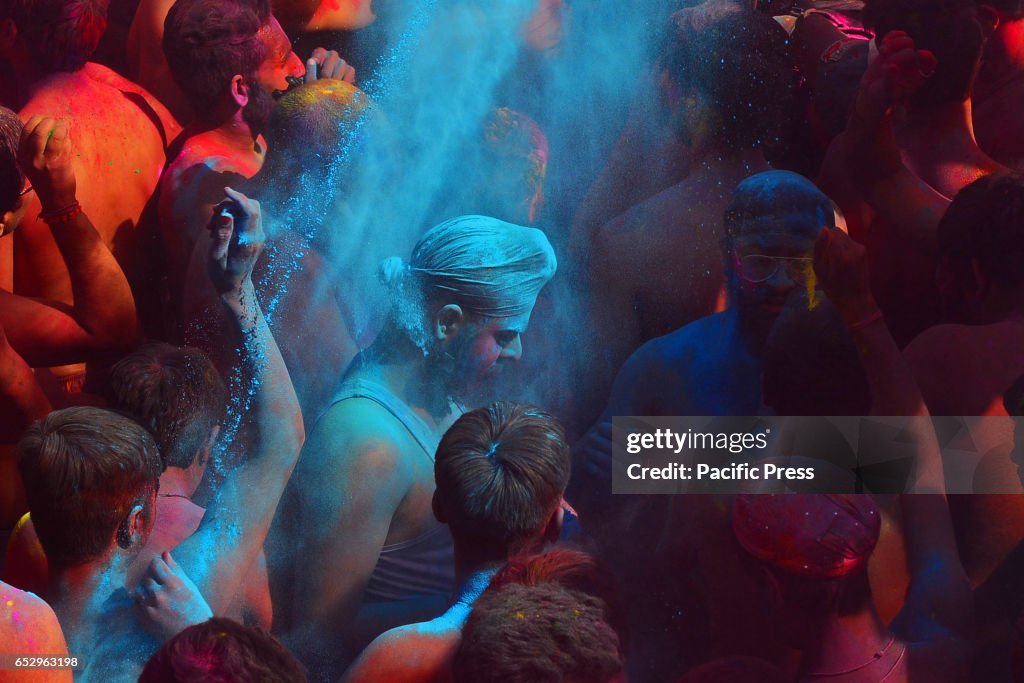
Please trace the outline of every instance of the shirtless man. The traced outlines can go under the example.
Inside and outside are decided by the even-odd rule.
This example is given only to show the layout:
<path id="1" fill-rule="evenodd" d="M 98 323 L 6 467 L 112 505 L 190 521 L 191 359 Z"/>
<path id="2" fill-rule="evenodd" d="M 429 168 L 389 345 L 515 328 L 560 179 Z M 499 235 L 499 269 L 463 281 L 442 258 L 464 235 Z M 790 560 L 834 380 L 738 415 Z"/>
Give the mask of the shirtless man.
<path id="1" fill-rule="evenodd" d="M 773 605 L 778 624 L 789 641 L 802 650 L 799 681 L 808 683 L 826 678 L 852 682 L 966 681 L 971 656 L 973 603 L 969 584 L 960 559 L 947 500 L 941 455 L 926 406 L 871 295 L 864 248 L 835 230 L 820 237 L 815 252 L 815 272 L 856 338 L 873 397 L 872 414 L 919 416 L 905 427 L 918 459 L 911 494 L 899 497 L 911 575 L 904 606 L 891 625 L 883 623 L 872 602 L 867 565 L 880 535 L 881 512 L 869 496 L 786 495 L 737 497 L 733 509 L 733 530 L 741 548 L 758 562 L 757 572 Z"/>
<path id="2" fill-rule="evenodd" d="M 522 342 L 538 293 L 555 272 L 556 258 L 543 232 L 480 216 L 465 216 L 446 221 L 427 232 L 416 245 L 409 263 L 393 256 L 382 265 L 382 278 L 394 296 L 388 322 L 370 347 L 355 359 L 330 407 L 314 428 L 270 547 L 272 589 L 279 588 L 274 604 L 291 604 L 294 617 L 285 641 L 310 667 L 314 678 L 336 678 L 365 644 L 390 627 L 432 618 L 442 611 L 455 582 L 451 535 L 432 515 L 434 456 L 440 437 L 462 412 L 459 404 L 509 362 L 522 356 Z M 297 557 L 308 558 L 296 576 L 285 576 Z"/>
<path id="3" fill-rule="evenodd" d="M 137 224 L 164 167 L 166 145 L 178 132 L 177 124 L 158 102 L 141 89 L 101 66 L 87 63 L 105 24 L 105 16 L 97 3 L 35 0 L 6 4 L 0 11 L 0 69 L 13 76 L 14 82 L 0 92 L 4 104 L 17 110 L 24 121 L 36 115 L 55 117 L 67 125 L 74 154 L 71 165 L 77 180 L 77 196 L 107 245 L 111 249 L 131 283 L 140 311 L 149 309 L 150 262 Z M 26 194 L 25 219 L 13 240 L 16 263 L 14 287 L 20 293 L 72 303 L 71 281 L 56 244 L 42 217 L 39 199 L 34 193 Z"/>
<path id="4" fill-rule="evenodd" d="M 996 161 L 1018 171 L 1024 171 L 1024 121 L 1013 112 L 1024 97 L 1024 3 L 1019 0 L 976 0 L 979 19 L 987 34 L 984 56 L 972 95 L 973 107 L 973 120 L 979 146 Z"/>
<path id="5" fill-rule="evenodd" d="M 920 0 L 876 1 L 867 3 L 864 22 L 877 32 L 878 56 L 865 74 L 847 130 L 833 141 L 822 167 L 818 183 L 841 208 L 854 238 L 868 246 L 875 294 L 895 338 L 902 345 L 939 318 L 933 294 L 934 260 L 934 233 L 917 232 L 911 227 L 921 220 L 912 213 L 928 214 L 933 203 L 947 201 L 976 178 L 1005 169 L 981 150 L 973 134 L 971 93 L 983 47 L 983 34 L 973 2 L 966 0 L 944 0 L 938 5 Z M 902 89 L 899 95 L 872 99 L 871 89 L 885 81 L 885 66 L 900 47 L 888 34 L 911 39 L 915 48 L 930 53 L 932 62 L 921 66 L 922 72 L 912 87 Z M 876 167 L 862 156 L 880 136 L 865 137 L 857 131 L 880 103 L 899 157 L 895 164 L 904 166 L 911 192 L 888 181 L 885 165 Z M 892 48 L 883 49 L 887 39 Z"/>
<path id="6" fill-rule="evenodd" d="M 175 0 L 141 0 L 133 16 L 127 39 L 128 76 L 154 94 L 184 125 L 195 119 L 197 110 L 193 109 L 188 96 L 175 82 L 162 46 L 166 18 Z M 355 70 L 337 56 L 336 52 L 317 49 L 311 57 L 321 71 L 335 74 L 351 83 L 355 80 Z M 255 7 L 264 4 L 261 0 L 254 0 Z M 331 6 L 339 3 L 324 3 Z"/>
<path id="7" fill-rule="evenodd" d="M 168 334 L 173 338 L 180 337 L 182 294 L 189 260 L 199 242 L 199 259 L 207 253 L 203 227 L 224 186 L 233 186 L 255 175 L 263 163 L 266 147 L 262 134 L 274 103 L 271 93 L 289 88 L 289 78 L 341 78 L 343 68 L 334 53 L 319 71 L 315 63 L 307 69 L 291 49 L 290 42 L 272 14 L 267 0 L 180 0 L 168 11 L 162 45 L 173 78 L 197 114 L 167 154 L 172 160 L 160 182 L 158 206 L 160 233 L 166 271 L 170 320 Z"/>
<path id="8" fill-rule="evenodd" d="M 1024 280 L 1020 267 L 1024 242 L 1024 227 L 1018 217 L 1024 208 L 1024 177 L 1006 173 L 985 177 L 964 188 L 953 201 L 938 225 L 938 249 L 942 281 L 941 295 L 946 303 L 947 319 L 956 323 L 931 327 L 913 340 L 904 352 L 930 411 L 937 415 L 1006 415 L 1002 398 L 1006 390 L 1024 371 Z"/>
<path id="9" fill-rule="evenodd" d="M 173 550 L 197 530 L 206 510 L 192 500 L 207 470 L 226 413 L 228 394 L 219 375 L 208 358 L 198 349 L 176 347 L 163 343 L 152 343 L 141 347 L 121 360 L 112 368 L 110 381 L 114 407 L 134 417 L 154 433 L 164 468 L 156 501 L 154 527 L 145 546 L 129 567 L 127 585 L 136 586 L 154 557 Z M 42 594 L 46 591 L 48 568 L 45 554 L 39 543 L 30 515 L 26 514 L 16 528 L 9 543 L 4 563 L 4 578 L 18 587 Z M 272 617 L 265 558 L 261 554 L 247 576 L 244 586 L 227 614 L 232 617 L 270 629 Z"/>
<path id="10" fill-rule="evenodd" d="M 67 635 L 71 650 L 86 659 L 81 680 L 133 681 L 158 643 L 143 633 L 125 588 L 129 566 L 145 545 L 152 528 L 161 465 L 154 440 L 143 427 L 119 414 L 92 408 L 71 408 L 55 412 L 31 428 L 19 444 L 19 464 L 35 526 L 51 566 L 48 595 Z M 229 608 L 247 570 L 256 560 L 279 499 L 298 456 L 304 436 L 301 415 L 284 364 L 255 299 L 250 273 L 263 241 L 258 204 L 229 189 L 227 201 L 212 222 L 216 246 L 211 252 L 211 275 L 237 322 L 237 343 L 244 347 L 255 388 L 250 414 L 255 422 L 256 438 L 247 460 L 227 475 L 196 532 L 175 549 L 176 557 L 210 607 L 205 610 L 220 616 Z M 167 555 L 154 561 L 151 574 L 136 594 L 145 611 L 160 610 L 168 571 L 177 568 Z"/>
<path id="11" fill-rule="evenodd" d="M 432 502 L 436 517 L 450 527 L 454 541 L 457 591 L 446 613 L 428 622 L 399 626 L 375 638 L 342 679 L 346 683 L 371 683 L 378 681 L 409 683 L 443 680 L 474 602 L 496 573 L 513 555 L 533 552 L 558 539 L 562 516 L 560 501 L 569 477 L 570 455 L 561 426 L 550 415 L 532 407 L 502 402 L 464 414 L 446 433 L 437 449 L 435 464 L 436 491 Z"/>
<path id="12" fill-rule="evenodd" d="M 356 87 L 338 79 L 323 79 L 296 87 L 279 99 L 267 125 L 268 149 L 263 167 L 243 187 L 246 194 L 260 200 L 269 241 L 253 273 L 261 306 L 272 312 L 271 328 L 277 337 L 306 418 L 312 424 L 328 406 L 338 379 L 358 350 L 352 335 L 351 301 L 345 299 L 352 276 L 324 260 L 322 248 L 332 243 L 334 225 L 328 225 L 331 206 L 339 196 L 307 181 L 308 177 L 334 178 L 332 163 L 361 124 L 370 100 Z M 192 254 L 184 292 L 184 312 L 188 325 L 186 341 L 205 350 L 224 376 L 228 376 L 237 360 L 219 341 L 219 328 L 229 324 L 206 275 L 206 264 L 198 248 Z"/>
<path id="13" fill-rule="evenodd" d="M 722 232 L 721 219 L 730 195 L 742 179 L 769 168 L 761 150 L 785 115 L 791 68 L 783 31 L 774 21 L 760 13 L 737 11 L 709 21 L 696 14 L 676 13 L 681 37 L 663 58 L 665 90 L 679 130 L 689 147 L 690 171 L 683 181 L 659 193 L 609 222 L 594 236 L 590 253 L 591 307 L 601 345 L 589 358 L 591 374 L 611 378 L 631 352 L 645 341 L 664 334 L 720 309 L 723 273 L 719 242 Z M 607 381 L 599 381 L 594 391 L 599 397 L 607 392 Z M 708 26 L 690 26 L 700 20 Z"/>

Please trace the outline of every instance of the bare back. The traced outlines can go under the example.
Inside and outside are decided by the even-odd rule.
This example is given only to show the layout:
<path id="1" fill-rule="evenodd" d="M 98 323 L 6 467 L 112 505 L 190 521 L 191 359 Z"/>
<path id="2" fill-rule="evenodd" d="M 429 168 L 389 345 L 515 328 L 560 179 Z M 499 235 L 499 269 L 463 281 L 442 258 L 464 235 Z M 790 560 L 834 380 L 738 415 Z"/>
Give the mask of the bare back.
<path id="1" fill-rule="evenodd" d="M 24 121 L 34 114 L 50 116 L 69 123 L 71 144 L 77 153 L 73 166 L 77 182 L 77 195 L 96 228 L 123 268 L 138 298 L 151 268 L 139 222 L 165 164 L 165 135 L 159 114 L 137 93 L 122 91 L 109 83 L 93 79 L 84 68 L 78 72 L 52 75 L 38 89 L 20 113 Z M 34 193 L 29 193 L 26 218 L 15 235 L 15 288 L 20 294 L 71 302 L 70 280 L 62 258 L 46 224 L 37 218 L 41 206 Z"/>

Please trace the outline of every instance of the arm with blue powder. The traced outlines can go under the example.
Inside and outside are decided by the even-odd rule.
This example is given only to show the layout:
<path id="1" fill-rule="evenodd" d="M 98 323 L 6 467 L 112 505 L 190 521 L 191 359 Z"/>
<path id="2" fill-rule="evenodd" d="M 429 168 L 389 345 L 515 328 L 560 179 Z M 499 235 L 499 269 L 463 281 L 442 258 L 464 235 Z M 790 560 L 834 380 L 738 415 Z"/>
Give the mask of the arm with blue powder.
<path id="1" fill-rule="evenodd" d="M 209 273 L 238 338 L 223 342 L 240 348 L 249 391 L 242 392 L 250 397 L 251 405 L 242 407 L 243 416 L 254 420 L 254 437 L 246 460 L 228 474 L 205 515 L 197 532 L 174 551 L 179 563 L 193 579 L 215 614 L 222 616 L 241 587 L 242 580 L 258 557 L 280 498 L 297 461 L 305 434 L 299 405 L 286 366 L 257 301 L 251 273 L 264 242 L 259 203 L 225 187 L 226 199 L 216 206 L 209 228 L 212 234 Z"/>

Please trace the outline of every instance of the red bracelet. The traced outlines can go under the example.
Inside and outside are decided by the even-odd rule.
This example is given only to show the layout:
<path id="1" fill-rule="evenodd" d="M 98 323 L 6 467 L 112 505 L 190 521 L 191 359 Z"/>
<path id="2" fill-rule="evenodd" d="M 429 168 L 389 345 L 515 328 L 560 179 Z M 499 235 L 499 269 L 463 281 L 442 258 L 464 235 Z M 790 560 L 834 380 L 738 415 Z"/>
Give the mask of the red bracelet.
<path id="1" fill-rule="evenodd" d="M 859 329 L 879 320 L 883 318 L 883 314 L 881 310 L 876 308 L 874 312 L 863 319 L 854 323 L 848 324 L 848 327 L 851 331 Z"/>
<path id="2" fill-rule="evenodd" d="M 82 214 L 83 210 L 79 202 L 75 201 L 74 203 L 57 211 L 43 212 L 39 213 L 39 218 L 50 225 L 67 223 Z"/>

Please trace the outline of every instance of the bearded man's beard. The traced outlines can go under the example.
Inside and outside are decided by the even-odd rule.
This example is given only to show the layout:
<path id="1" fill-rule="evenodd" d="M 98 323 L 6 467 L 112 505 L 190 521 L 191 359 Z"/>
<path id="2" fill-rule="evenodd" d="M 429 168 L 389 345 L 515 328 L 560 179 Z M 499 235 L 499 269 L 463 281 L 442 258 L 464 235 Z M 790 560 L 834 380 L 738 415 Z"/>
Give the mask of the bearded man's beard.
<path id="1" fill-rule="evenodd" d="M 275 102 L 270 93 L 257 81 L 253 78 L 249 91 L 249 100 L 242 110 L 242 118 L 254 134 L 262 134 L 265 130 Z"/>

